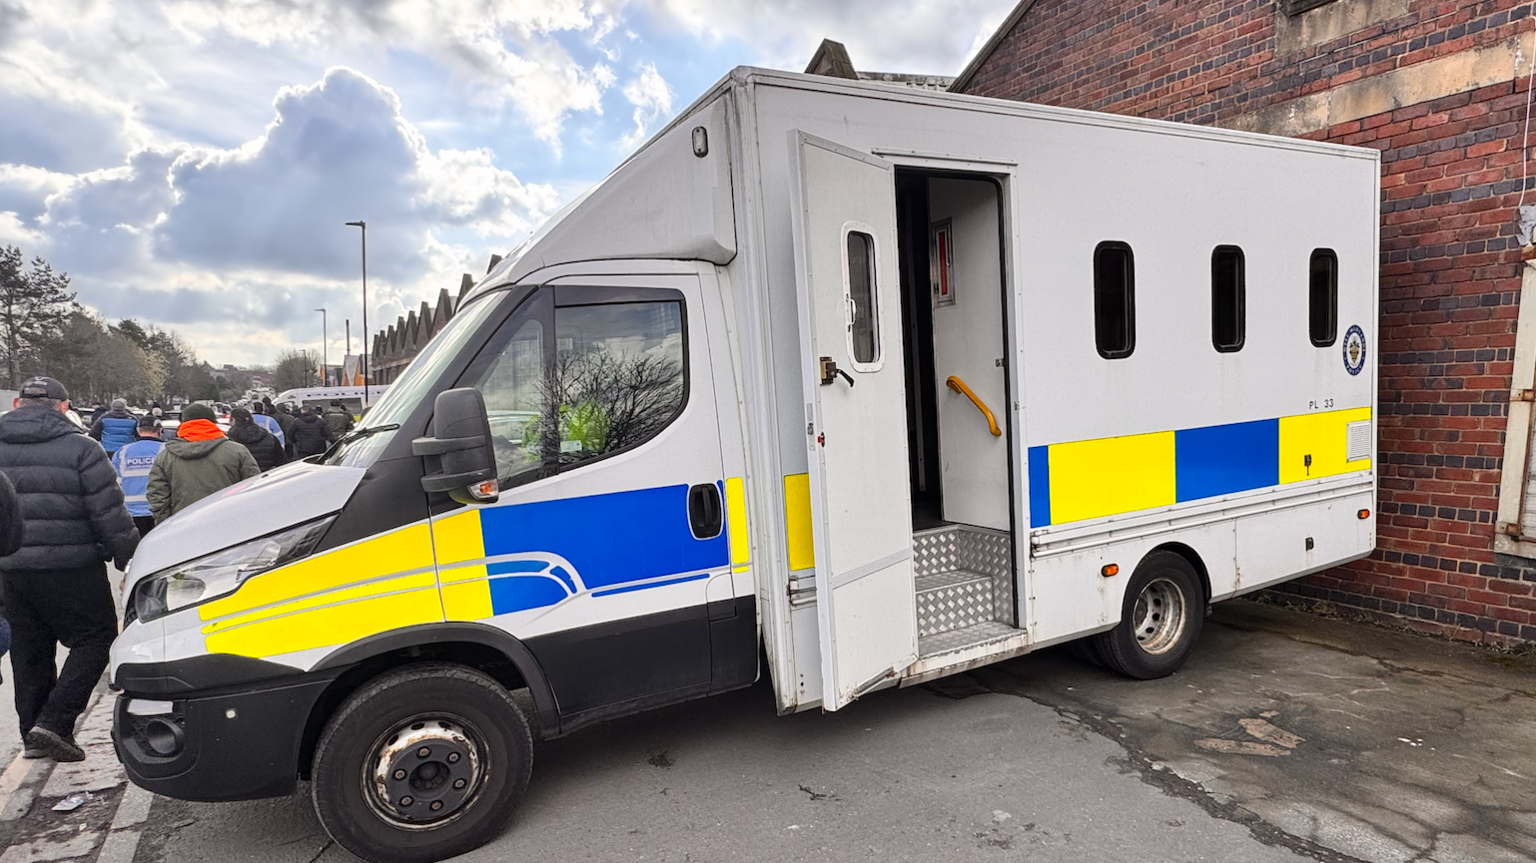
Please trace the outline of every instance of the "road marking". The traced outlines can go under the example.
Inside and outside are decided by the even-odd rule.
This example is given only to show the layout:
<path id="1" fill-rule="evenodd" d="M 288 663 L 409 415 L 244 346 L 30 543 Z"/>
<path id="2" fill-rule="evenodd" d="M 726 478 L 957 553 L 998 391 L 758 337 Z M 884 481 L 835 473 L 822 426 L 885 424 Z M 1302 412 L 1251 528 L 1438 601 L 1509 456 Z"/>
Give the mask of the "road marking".
<path id="1" fill-rule="evenodd" d="M 111 830 L 116 831 L 141 824 L 147 819 L 154 795 L 142 787 L 129 783 L 120 801 L 116 815 L 111 823 Z"/>
<path id="2" fill-rule="evenodd" d="M 140 831 L 135 830 L 110 833 L 103 844 L 95 863 L 131 863 L 135 857 L 140 836 Z"/>
<path id="3" fill-rule="evenodd" d="M 0 820 L 13 820 L 29 809 L 32 797 L 28 796 L 26 804 L 18 810 L 13 804 L 13 796 L 22 783 L 29 775 L 35 764 L 34 760 L 24 759 L 19 751 L 12 762 L 0 776 L 0 799 L 5 800 L 0 806 Z"/>

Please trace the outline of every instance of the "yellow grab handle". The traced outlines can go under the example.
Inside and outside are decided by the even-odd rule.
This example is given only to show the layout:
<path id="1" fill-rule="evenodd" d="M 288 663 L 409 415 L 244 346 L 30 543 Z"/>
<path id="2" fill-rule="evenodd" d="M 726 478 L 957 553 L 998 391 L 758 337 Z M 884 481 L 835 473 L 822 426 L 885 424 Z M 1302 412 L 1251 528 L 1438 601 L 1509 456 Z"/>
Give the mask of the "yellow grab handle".
<path id="1" fill-rule="evenodd" d="M 1001 436 L 1001 431 L 992 412 L 974 392 L 958 376 L 951 376 L 945 381 L 948 388 L 967 397 L 984 415 L 989 425 L 990 431 L 993 436 Z"/>

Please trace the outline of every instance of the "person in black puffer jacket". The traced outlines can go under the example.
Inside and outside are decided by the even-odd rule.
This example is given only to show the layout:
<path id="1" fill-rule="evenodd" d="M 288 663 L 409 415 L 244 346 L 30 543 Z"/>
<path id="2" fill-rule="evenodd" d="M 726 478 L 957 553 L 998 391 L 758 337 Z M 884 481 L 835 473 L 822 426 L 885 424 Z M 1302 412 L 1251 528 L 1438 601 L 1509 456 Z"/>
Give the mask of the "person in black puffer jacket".
<path id="1" fill-rule="evenodd" d="M 301 414 L 292 425 L 289 434 L 289 440 L 294 449 L 296 459 L 301 459 L 324 452 L 334 439 L 330 430 L 319 415 L 308 404 L 301 408 Z"/>
<path id="2" fill-rule="evenodd" d="M 119 449 L 137 439 L 137 418 L 128 412 L 125 400 L 117 399 L 112 402 L 111 410 L 106 412 L 92 422 L 89 435 L 100 442 L 107 455 L 111 456 Z"/>
<path id="3" fill-rule="evenodd" d="M 267 430 L 255 424 L 253 414 L 244 408 L 237 408 L 231 411 L 232 424 L 226 436 L 230 439 L 242 444 L 249 450 L 256 461 L 260 470 L 265 472 L 288 461 L 284 445 Z"/>
<path id="4" fill-rule="evenodd" d="M 7 615 L 13 630 L 12 660 L 19 726 L 24 735 L 25 755 L 68 761 L 82 760 L 85 754 L 73 740 L 74 726 L 108 662 L 110 646 L 117 633 L 116 614 L 104 560 L 124 568 L 137 547 L 139 535 L 124 504 L 124 498 L 105 452 L 64 415 L 69 406 L 67 390 L 56 380 L 44 377 L 24 382 L 13 411 L 0 418 L 0 469 L 14 484 L 25 525 L 21 549 L 0 559 Z M 59 642 L 70 649 L 61 672 L 55 668 L 55 658 Z"/>

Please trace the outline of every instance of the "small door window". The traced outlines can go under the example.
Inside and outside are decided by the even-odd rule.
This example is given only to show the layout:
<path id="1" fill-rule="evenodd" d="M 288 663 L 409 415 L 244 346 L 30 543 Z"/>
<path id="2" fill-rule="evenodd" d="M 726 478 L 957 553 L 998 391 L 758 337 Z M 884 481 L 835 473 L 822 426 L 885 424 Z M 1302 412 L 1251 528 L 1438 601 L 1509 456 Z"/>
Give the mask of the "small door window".
<path id="1" fill-rule="evenodd" d="M 1218 352 L 1236 352 L 1242 348 L 1245 340 L 1245 262 L 1242 250 L 1236 246 L 1225 245 L 1216 247 L 1211 259 L 1211 306 L 1212 344 Z"/>
<path id="2" fill-rule="evenodd" d="M 1338 265 L 1336 253 L 1332 249 L 1318 248 L 1311 253 L 1309 273 L 1309 322 L 1310 340 L 1315 347 L 1327 347 L 1335 344 L 1337 333 L 1337 275 Z"/>
<path id="3" fill-rule="evenodd" d="M 1094 255 L 1094 305 L 1096 349 L 1106 360 L 1129 357 L 1135 348 L 1134 260 L 1130 246 L 1124 242 L 1104 241 L 1097 246 Z"/>
<path id="4" fill-rule="evenodd" d="M 546 459 L 564 467 L 628 449 L 652 438 L 675 418 L 683 407 L 685 387 L 682 305 L 681 301 L 621 303 L 564 307 L 556 309 L 556 356 L 548 378 L 548 396 L 552 407 L 542 431 L 558 436 L 558 446 L 545 447 Z"/>
<path id="5" fill-rule="evenodd" d="M 877 247 L 872 233 L 850 226 L 845 228 L 844 258 L 845 300 L 847 305 L 848 349 L 855 370 L 863 372 L 877 371 L 881 367 L 882 353 L 880 331 L 877 276 Z"/>
<path id="6" fill-rule="evenodd" d="M 656 301 L 590 302 L 591 295 L 605 293 L 593 288 L 581 304 L 557 305 L 546 288 L 524 303 L 466 372 L 464 380 L 482 393 L 488 412 L 501 484 L 509 487 L 638 446 L 658 434 L 679 415 L 687 397 L 683 301 L 676 291 L 623 291 L 628 295 L 665 295 Z"/>

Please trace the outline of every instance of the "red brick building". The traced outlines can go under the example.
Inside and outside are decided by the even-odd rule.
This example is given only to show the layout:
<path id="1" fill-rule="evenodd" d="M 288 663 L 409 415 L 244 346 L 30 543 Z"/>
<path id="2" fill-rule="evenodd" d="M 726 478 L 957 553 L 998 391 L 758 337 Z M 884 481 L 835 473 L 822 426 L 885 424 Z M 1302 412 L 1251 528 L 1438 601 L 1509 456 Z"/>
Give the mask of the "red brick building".
<path id="1" fill-rule="evenodd" d="M 1536 205 L 1523 145 L 1536 26 L 1530 2 L 1406 0 L 1024 0 L 951 87 L 958 92 L 1309 138 L 1379 149 L 1382 154 L 1379 457 L 1379 549 L 1367 560 L 1295 583 L 1289 589 L 1454 638 L 1506 644 L 1536 640 L 1536 485 L 1529 482 L 1532 397 L 1536 367 L 1536 303 L 1519 305 L 1526 267 L 1517 233 L 1520 198 Z"/>

